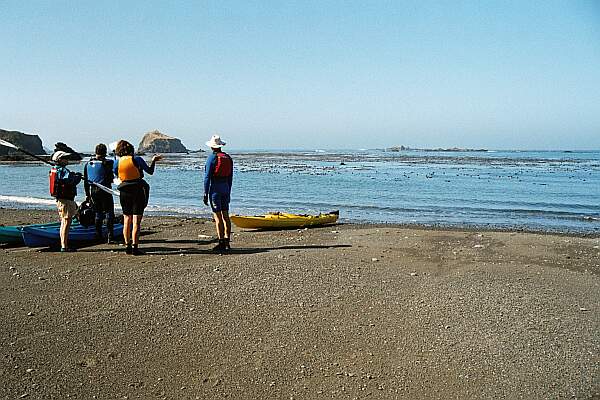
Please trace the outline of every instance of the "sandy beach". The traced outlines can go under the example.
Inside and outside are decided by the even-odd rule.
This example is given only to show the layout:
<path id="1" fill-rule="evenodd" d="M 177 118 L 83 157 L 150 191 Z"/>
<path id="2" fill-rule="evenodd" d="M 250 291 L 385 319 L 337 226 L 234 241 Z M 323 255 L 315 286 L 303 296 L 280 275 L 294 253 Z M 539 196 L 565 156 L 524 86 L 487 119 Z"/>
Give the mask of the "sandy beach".
<path id="1" fill-rule="evenodd" d="M 149 217 L 143 221 L 142 249 L 149 253 L 141 257 L 126 256 L 122 246 L 95 245 L 67 254 L 20 247 L 1 249 L 0 275 L 1 343 L 0 393 L 2 399 L 219 399 L 359 399 L 474 398 L 493 399 L 600 398 L 600 238 L 512 232 L 417 229 L 390 225 L 343 225 L 306 230 L 262 232 L 236 230 L 230 255 L 211 254 L 213 223 L 195 218 Z M 53 221 L 56 212 L 0 210 L 0 224 Z"/>

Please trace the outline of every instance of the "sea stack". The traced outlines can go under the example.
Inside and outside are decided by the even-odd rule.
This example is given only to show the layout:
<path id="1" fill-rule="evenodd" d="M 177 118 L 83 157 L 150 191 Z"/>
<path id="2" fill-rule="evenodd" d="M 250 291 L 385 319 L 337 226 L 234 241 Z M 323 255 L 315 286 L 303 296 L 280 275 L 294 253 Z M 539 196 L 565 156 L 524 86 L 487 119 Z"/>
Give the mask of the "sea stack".
<path id="1" fill-rule="evenodd" d="M 72 148 L 66 144 L 62 142 L 58 142 L 56 143 L 55 144 L 54 153 L 58 151 L 63 151 L 70 154 L 66 157 L 68 160 L 75 161 L 80 161 L 83 159 L 83 155 Z"/>
<path id="2" fill-rule="evenodd" d="M 28 134 L 17 131 L 9 131 L 0 129 L 0 139 L 4 140 L 13 144 L 20 148 L 29 152 L 30 153 L 38 155 L 45 155 L 46 153 L 43 148 L 41 139 L 36 135 Z M 21 159 L 27 159 L 31 158 L 16 150 L 4 146 L 0 146 L 0 156 L 6 159 L 10 158 Z"/>
<path id="3" fill-rule="evenodd" d="M 138 147 L 138 153 L 188 153 L 188 149 L 181 143 L 180 139 L 175 138 L 162 133 L 155 129 L 154 131 L 146 133 L 142 139 Z"/>

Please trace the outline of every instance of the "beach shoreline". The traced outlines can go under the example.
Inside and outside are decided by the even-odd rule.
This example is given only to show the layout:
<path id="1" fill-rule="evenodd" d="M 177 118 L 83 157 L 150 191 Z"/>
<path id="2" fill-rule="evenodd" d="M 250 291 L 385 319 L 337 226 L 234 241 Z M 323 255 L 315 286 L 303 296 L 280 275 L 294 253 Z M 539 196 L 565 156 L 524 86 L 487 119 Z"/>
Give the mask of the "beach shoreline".
<path id="1" fill-rule="evenodd" d="M 526 225 L 520 226 L 506 225 L 508 226 L 490 225 L 460 224 L 453 224 L 439 223 L 435 224 L 419 223 L 373 222 L 358 220 L 347 220 L 341 217 L 337 225 L 347 225 L 359 227 L 382 228 L 386 227 L 391 228 L 442 231 L 479 232 L 487 232 L 508 233 L 515 232 L 533 234 L 545 235 L 568 236 L 586 238 L 600 238 L 600 217 L 589 220 L 591 230 L 585 231 L 545 228 L 534 228 Z M 5 211 L 9 213 L 13 211 L 27 215 L 44 215 L 43 222 L 51 222 L 56 220 L 54 212 L 55 208 L 54 204 L 49 204 L 45 207 L 33 205 L 26 207 L 20 207 L 0 206 L 0 213 Z M 145 214 L 145 218 L 165 218 L 210 220 L 210 213 L 202 214 L 147 210 Z M 25 219 L 20 223 L 25 224 L 34 223 Z M 117 215 L 120 213 L 120 208 L 117 206 L 115 210 Z M 49 216 L 45 216 L 47 212 Z"/>
<path id="2" fill-rule="evenodd" d="M 1 248 L 0 289 L 2 360 L 0 387 L 5 398 L 162 398 L 311 399 L 334 398 L 599 398 L 600 386 L 600 238 L 552 233 L 406 226 L 395 224 L 344 224 L 312 229 L 261 232 L 234 229 L 231 255 L 213 255 L 214 224 L 201 218 L 145 217 L 141 244 L 146 256 L 125 256 L 123 246 L 94 245 L 70 254 L 21 247 Z M 0 225 L 56 221 L 56 211 L 0 209 Z"/>

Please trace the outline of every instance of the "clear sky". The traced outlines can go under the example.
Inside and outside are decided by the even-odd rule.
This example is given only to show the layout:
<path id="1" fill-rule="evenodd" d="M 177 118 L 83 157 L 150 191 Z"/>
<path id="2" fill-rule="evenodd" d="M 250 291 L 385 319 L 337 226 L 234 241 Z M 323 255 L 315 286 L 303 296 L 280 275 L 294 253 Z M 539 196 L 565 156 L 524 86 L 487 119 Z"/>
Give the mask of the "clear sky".
<path id="1" fill-rule="evenodd" d="M 47 148 L 60 139 L 81 150 L 91 149 L 96 142 L 126 138 L 137 144 L 144 132 L 156 129 L 180 138 L 190 148 L 199 148 L 215 131 L 237 149 L 268 148 L 371 148 L 404 145 L 416 147 L 470 147 L 536 149 L 600 149 L 600 1 L 580 1 L 307 1 L 44 1 L 0 0 L 0 128 L 39 134 Z"/>

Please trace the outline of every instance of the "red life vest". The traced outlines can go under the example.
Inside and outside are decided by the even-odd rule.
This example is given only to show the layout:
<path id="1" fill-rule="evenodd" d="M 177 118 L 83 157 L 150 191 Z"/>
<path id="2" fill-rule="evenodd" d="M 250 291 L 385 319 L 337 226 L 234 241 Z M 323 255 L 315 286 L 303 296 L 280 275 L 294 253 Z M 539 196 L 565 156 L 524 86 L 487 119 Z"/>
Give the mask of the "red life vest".
<path id="1" fill-rule="evenodd" d="M 66 199 L 73 200 L 76 194 L 75 190 L 75 186 L 71 183 L 58 178 L 58 174 L 56 166 L 52 166 L 49 175 L 49 191 L 51 196 L 60 199 Z"/>
<path id="2" fill-rule="evenodd" d="M 49 191 L 51 196 L 53 197 L 57 197 L 58 193 L 58 186 L 57 171 L 55 166 L 53 166 L 50 171 L 49 174 Z"/>
<path id="3" fill-rule="evenodd" d="M 216 153 L 217 161 L 213 174 L 214 177 L 223 178 L 230 177 L 233 172 L 233 162 L 230 156 L 223 152 Z"/>

